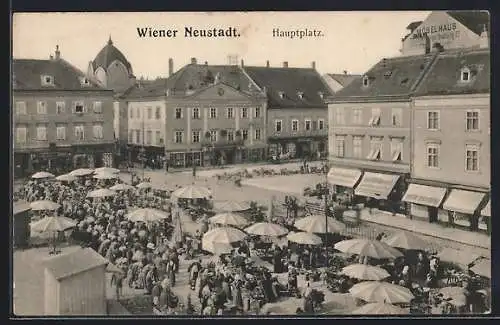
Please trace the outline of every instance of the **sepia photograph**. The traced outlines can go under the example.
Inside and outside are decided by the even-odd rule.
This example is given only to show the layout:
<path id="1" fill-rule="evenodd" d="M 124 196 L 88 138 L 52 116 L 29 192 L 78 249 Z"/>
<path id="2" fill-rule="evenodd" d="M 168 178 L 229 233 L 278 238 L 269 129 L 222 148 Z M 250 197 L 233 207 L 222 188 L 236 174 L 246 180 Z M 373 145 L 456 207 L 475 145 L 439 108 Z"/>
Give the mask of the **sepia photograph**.
<path id="1" fill-rule="evenodd" d="M 11 107 L 12 138 L 11 317 L 167 317 L 188 316 L 195 318 L 293 316 L 387 316 L 478 315 L 491 313 L 490 19 L 489 11 L 171 12 L 88 12 L 16 13 L 12 14 Z"/>

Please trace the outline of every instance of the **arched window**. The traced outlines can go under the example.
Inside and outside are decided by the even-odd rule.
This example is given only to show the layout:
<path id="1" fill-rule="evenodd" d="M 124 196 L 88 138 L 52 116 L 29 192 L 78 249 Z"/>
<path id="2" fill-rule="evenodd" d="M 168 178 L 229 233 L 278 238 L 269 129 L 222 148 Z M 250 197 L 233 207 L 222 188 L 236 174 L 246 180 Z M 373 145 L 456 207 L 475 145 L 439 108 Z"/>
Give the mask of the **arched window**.
<path id="1" fill-rule="evenodd" d="M 364 76 L 363 79 L 363 86 L 365 87 L 369 86 L 369 78 L 368 76 Z"/>
<path id="2" fill-rule="evenodd" d="M 469 68 L 465 67 L 461 69 L 460 80 L 463 82 L 469 82 L 471 79 L 471 72 Z"/>

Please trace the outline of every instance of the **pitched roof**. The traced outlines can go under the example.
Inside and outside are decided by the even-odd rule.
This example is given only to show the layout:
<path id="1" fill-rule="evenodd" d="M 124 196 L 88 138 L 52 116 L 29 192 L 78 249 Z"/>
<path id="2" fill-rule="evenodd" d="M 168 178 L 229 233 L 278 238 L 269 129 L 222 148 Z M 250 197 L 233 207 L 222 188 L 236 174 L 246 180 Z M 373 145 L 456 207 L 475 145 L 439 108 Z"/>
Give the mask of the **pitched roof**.
<path id="1" fill-rule="evenodd" d="M 92 61 L 92 65 L 94 70 L 101 66 L 105 71 L 113 61 L 117 60 L 123 63 L 130 73 L 132 72 L 131 65 L 121 51 L 112 44 L 111 36 L 107 43 L 96 56 L 94 60 Z"/>
<path id="2" fill-rule="evenodd" d="M 128 98 L 148 98 L 164 96 L 167 88 L 167 78 L 158 78 L 160 79 L 146 81 L 146 82 L 138 80 L 135 85 L 130 88 L 124 95 Z"/>
<path id="3" fill-rule="evenodd" d="M 97 81 L 92 78 L 87 76 L 81 71 L 63 59 L 52 59 L 48 60 L 34 59 L 14 59 L 12 64 L 13 80 L 13 86 L 14 90 L 38 90 L 42 89 L 69 90 L 106 90 Z M 42 75 L 48 75 L 53 77 L 54 86 L 42 86 Z M 87 86 L 82 86 L 80 80 L 83 77 L 87 78 L 90 84 Z"/>
<path id="4" fill-rule="evenodd" d="M 438 57 L 436 62 L 423 80 L 415 95 L 432 95 L 455 94 L 490 93 L 490 51 L 487 49 L 482 50 L 466 49 L 442 52 Z M 461 82 L 461 70 L 465 67 L 469 68 L 471 72 L 471 82 Z"/>
<path id="5" fill-rule="evenodd" d="M 361 77 L 357 78 L 348 85 L 336 93 L 333 100 L 346 100 L 360 98 L 375 98 L 383 96 L 407 96 L 413 91 L 435 58 L 435 54 L 428 55 L 406 56 L 383 59 L 376 64 L 367 72 Z M 366 75 L 369 81 L 368 87 L 363 85 L 363 80 Z"/>
<path id="6" fill-rule="evenodd" d="M 488 31 L 489 29 L 490 16 L 488 11 L 472 10 L 470 11 L 464 10 L 462 11 L 447 11 L 446 13 L 450 16 L 458 21 L 465 26 L 470 30 L 479 35 L 481 34 L 485 25 L 486 25 Z"/>
<path id="7" fill-rule="evenodd" d="M 335 80 L 339 83 L 344 87 L 351 83 L 351 82 L 357 78 L 361 77 L 361 75 L 351 74 L 330 74 L 329 72 L 328 76 Z"/>
<path id="8" fill-rule="evenodd" d="M 243 68 L 249 76 L 262 89 L 266 88 L 268 99 L 268 108 L 321 108 L 327 106 L 323 99 L 331 95 L 331 91 L 316 70 L 311 68 L 289 68 L 267 67 L 255 67 L 247 66 Z M 302 93 L 302 98 L 299 97 L 299 93 Z M 324 97 L 319 96 L 321 92 Z M 283 97 L 279 94 L 282 93 Z"/>
<path id="9" fill-rule="evenodd" d="M 18 201 L 13 203 L 13 214 L 14 216 L 17 214 L 27 211 L 31 210 L 31 208 L 28 202 L 24 201 Z"/>
<path id="10" fill-rule="evenodd" d="M 47 259 L 44 264 L 47 269 L 52 273 L 56 280 L 60 280 L 82 272 L 96 268 L 105 265 L 110 261 L 107 260 L 91 248 L 84 248 L 65 254 L 60 255 Z"/>

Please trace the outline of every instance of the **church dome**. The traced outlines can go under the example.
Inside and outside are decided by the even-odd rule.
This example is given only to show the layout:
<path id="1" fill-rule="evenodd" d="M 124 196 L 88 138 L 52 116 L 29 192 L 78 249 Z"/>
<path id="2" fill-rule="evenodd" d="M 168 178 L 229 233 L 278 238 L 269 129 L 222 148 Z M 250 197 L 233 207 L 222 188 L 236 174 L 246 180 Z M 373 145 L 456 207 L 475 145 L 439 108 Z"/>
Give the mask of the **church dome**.
<path id="1" fill-rule="evenodd" d="M 104 70 L 107 70 L 111 63 L 117 60 L 123 64 L 131 74 L 132 70 L 131 65 L 120 50 L 115 47 L 110 37 L 106 46 L 100 51 L 92 62 L 93 69 L 95 70 L 101 66 Z"/>

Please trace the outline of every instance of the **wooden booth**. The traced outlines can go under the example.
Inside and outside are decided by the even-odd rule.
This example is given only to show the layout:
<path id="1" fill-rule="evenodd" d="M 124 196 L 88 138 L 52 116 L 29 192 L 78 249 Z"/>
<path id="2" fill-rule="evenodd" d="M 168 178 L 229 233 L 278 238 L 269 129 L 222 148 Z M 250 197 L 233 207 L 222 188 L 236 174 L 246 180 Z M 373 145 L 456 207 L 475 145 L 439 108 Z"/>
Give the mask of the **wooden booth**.
<path id="1" fill-rule="evenodd" d="M 30 223 L 31 219 L 30 212 L 31 209 L 28 202 L 23 201 L 14 202 L 13 207 L 13 231 L 14 247 L 19 248 L 25 248 L 29 246 L 30 230 Z"/>

